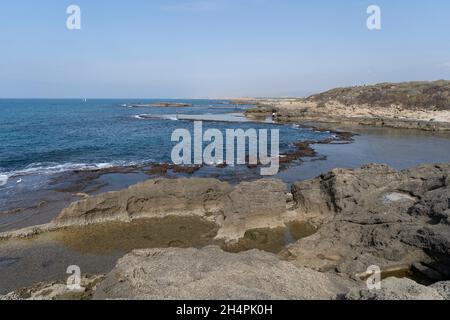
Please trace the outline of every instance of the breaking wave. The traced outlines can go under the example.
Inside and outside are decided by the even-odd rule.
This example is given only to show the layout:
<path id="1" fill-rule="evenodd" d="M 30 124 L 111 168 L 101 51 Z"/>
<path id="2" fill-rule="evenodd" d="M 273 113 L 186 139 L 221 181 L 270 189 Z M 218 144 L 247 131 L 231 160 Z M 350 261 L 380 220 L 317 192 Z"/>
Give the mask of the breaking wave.
<path id="1" fill-rule="evenodd" d="M 94 163 L 90 164 L 86 163 L 66 163 L 62 164 L 52 163 L 34 163 L 30 165 L 23 169 L 7 172 L 0 172 L 0 186 L 2 185 L 2 181 L 5 181 L 4 186 L 9 178 L 29 175 L 40 174 L 53 174 L 74 171 L 87 171 L 107 169 L 112 168 L 119 167 L 123 167 L 134 166 L 142 164 L 152 162 L 150 161 L 144 161 L 140 162 L 132 161 L 116 161 L 108 163 Z"/>

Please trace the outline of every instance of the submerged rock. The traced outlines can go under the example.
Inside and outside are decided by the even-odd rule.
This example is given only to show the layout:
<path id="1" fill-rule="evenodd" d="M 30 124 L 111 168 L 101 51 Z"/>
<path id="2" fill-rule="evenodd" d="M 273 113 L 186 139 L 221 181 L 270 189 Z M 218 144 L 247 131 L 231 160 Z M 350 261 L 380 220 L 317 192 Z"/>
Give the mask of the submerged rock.
<path id="1" fill-rule="evenodd" d="M 194 106 L 190 103 L 185 103 L 167 102 L 156 102 L 158 103 L 144 104 L 134 104 L 127 106 L 130 108 L 138 108 L 153 107 L 157 108 L 162 107 L 190 107 Z"/>

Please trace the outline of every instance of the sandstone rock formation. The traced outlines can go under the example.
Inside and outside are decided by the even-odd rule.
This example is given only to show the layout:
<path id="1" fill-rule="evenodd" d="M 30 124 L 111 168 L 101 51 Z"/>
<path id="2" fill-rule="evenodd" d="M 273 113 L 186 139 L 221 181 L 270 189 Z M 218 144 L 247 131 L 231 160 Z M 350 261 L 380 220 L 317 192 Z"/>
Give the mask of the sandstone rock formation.
<path id="1" fill-rule="evenodd" d="M 217 238 L 232 243 L 241 239 L 250 230 L 261 228 L 280 228 L 294 221 L 304 221 L 317 227 L 317 232 L 290 245 L 278 255 L 255 250 L 233 254 L 224 252 L 216 246 L 199 249 L 151 249 L 134 251 L 120 260 L 113 271 L 91 292 L 95 298 L 130 299 L 329 299 L 450 299 L 449 282 L 439 282 L 427 287 L 407 279 L 388 278 L 382 282 L 382 291 L 367 291 L 362 280 L 369 266 L 378 265 L 387 277 L 388 271 L 410 269 L 435 282 L 450 279 L 450 164 L 421 166 L 400 172 L 383 165 L 368 165 L 358 169 L 336 169 L 311 180 L 295 183 L 290 194 L 282 181 L 270 179 L 242 183 L 234 187 L 214 179 L 151 180 L 118 192 L 111 192 L 82 200 L 65 209 L 57 219 L 45 228 L 68 228 L 114 220 L 128 221 L 146 217 L 200 217 L 217 225 Z M 32 298 L 56 299 L 60 297 L 68 297 L 61 284 L 54 283 L 6 295 L 3 299 Z M 29 235 L 45 230 L 38 227 L 16 233 Z"/>
<path id="2" fill-rule="evenodd" d="M 248 230 L 261 228 L 268 229 L 285 227 L 287 223 L 298 219 L 297 212 L 288 209 L 289 205 L 288 200 L 292 195 L 288 192 L 287 187 L 282 181 L 273 179 L 264 179 L 253 182 L 244 182 L 234 187 L 225 182 L 214 179 L 190 178 L 192 179 L 165 179 L 149 180 L 120 191 L 106 193 L 86 198 L 72 204 L 64 210 L 50 224 L 0 234 L 0 238 L 21 237 L 26 237 L 63 228 L 77 227 L 116 221 L 129 222 L 144 218 L 187 217 L 199 217 L 217 225 L 219 229 L 217 239 L 226 242 L 235 242 L 244 236 Z"/>
<path id="3" fill-rule="evenodd" d="M 450 277 L 450 226 L 449 222 L 450 204 L 450 165 L 428 165 L 398 172 L 386 166 L 380 165 L 369 165 L 357 170 L 336 169 L 313 180 L 296 183 L 293 187 L 293 194 L 299 211 L 305 212 L 314 223 L 320 227 L 316 234 L 306 239 L 302 239 L 289 247 L 286 254 L 298 265 L 305 266 L 324 271 L 334 270 L 351 275 L 365 272 L 370 265 L 377 265 L 383 268 L 401 265 L 407 267 L 416 262 L 421 262 L 426 266 L 441 274 L 443 278 Z"/>
<path id="4" fill-rule="evenodd" d="M 288 193 L 286 184 L 279 180 L 268 179 L 265 179 L 253 182 L 244 182 L 240 184 L 231 192 L 226 196 L 224 204 L 224 220 L 222 228 L 219 231 L 218 238 L 225 239 L 237 239 L 242 238 L 247 230 L 262 228 L 275 228 L 284 226 L 282 216 L 286 211 L 287 192 Z"/>
<path id="5" fill-rule="evenodd" d="M 107 193 L 76 202 L 65 209 L 60 214 L 53 222 L 60 225 L 77 224 L 83 224 L 113 220 L 127 220 L 142 217 L 163 217 L 169 215 L 198 215 L 207 217 L 219 214 L 223 211 L 223 199 L 231 190 L 231 186 L 227 183 L 212 179 L 158 179 L 156 180 L 149 180 L 120 191 Z"/>
<path id="6" fill-rule="evenodd" d="M 419 284 L 409 279 L 403 278 L 401 279 L 392 277 L 382 281 L 380 290 L 357 289 L 357 288 L 351 290 L 344 298 L 348 300 L 443 300 L 445 299 L 435 287 L 427 287 Z"/>
<path id="7" fill-rule="evenodd" d="M 244 182 L 233 188 L 227 183 L 212 179 L 159 179 L 144 182 L 118 192 L 111 192 L 88 198 L 74 203 L 65 209 L 61 213 L 52 223 L 56 226 L 76 226 L 115 220 L 127 221 L 140 218 L 159 218 L 167 216 L 198 216 L 215 223 L 220 227 L 217 239 L 228 241 L 235 241 L 243 237 L 246 231 L 259 228 L 269 228 L 285 227 L 285 222 L 293 219 L 286 215 L 288 191 L 286 185 L 281 180 L 265 179 L 253 182 Z"/>
<path id="8" fill-rule="evenodd" d="M 273 116 L 280 122 L 304 122 L 309 121 L 366 125 L 435 131 L 450 131 L 450 81 L 442 81 L 428 82 L 384 83 L 371 86 L 365 86 L 341 88 L 334 89 L 302 99 L 267 99 L 259 101 L 265 105 L 249 110 L 246 114 L 250 117 Z"/>
<path id="9" fill-rule="evenodd" d="M 431 288 L 435 289 L 445 300 L 450 300 L 450 281 L 446 281 L 442 282 L 439 282 L 432 285 Z"/>
<path id="10" fill-rule="evenodd" d="M 325 274 L 303 268 L 298 268 L 287 262 L 282 261 L 275 255 L 255 250 L 237 254 L 226 253 L 217 247 L 207 247 L 200 250 L 196 249 L 163 249 L 137 250 L 122 258 L 111 272 L 99 286 L 94 295 L 94 299 L 192 299 L 196 300 L 211 299 L 216 300 L 251 299 L 332 299 L 337 295 L 347 292 L 352 282 L 340 278 L 334 275 Z"/>
<path id="11" fill-rule="evenodd" d="M 80 279 L 80 289 L 70 289 L 67 285 L 67 283 L 60 282 L 42 283 L 37 284 L 32 287 L 19 290 L 16 292 L 12 292 L 6 295 L 0 296 L 0 300 L 86 300 L 90 299 L 97 286 L 104 278 L 104 276 L 94 276 L 86 277 L 86 276 Z"/>

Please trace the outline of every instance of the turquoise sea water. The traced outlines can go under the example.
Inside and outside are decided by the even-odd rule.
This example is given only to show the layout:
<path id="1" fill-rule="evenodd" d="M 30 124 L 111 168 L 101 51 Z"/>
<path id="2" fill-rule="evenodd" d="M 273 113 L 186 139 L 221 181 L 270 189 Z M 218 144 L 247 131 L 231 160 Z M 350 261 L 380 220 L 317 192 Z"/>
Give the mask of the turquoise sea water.
<path id="1" fill-rule="evenodd" d="M 246 122 L 242 114 L 248 106 L 233 106 L 228 101 L 214 100 L 174 100 L 173 102 L 191 103 L 193 107 L 181 108 L 128 108 L 132 104 L 148 104 L 165 100 L 77 100 L 0 100 L 0 232 L 48 222 L 70 203 L 79 200 L 78 192 L 92 194 L 122 189 L 144 180 L 159 177 L 151 174 L 144 168 L 136 170 L 111 170 L 98 176 L 91 170 L 112 167 L 125 167 L 136 164 L 171 163 L 171 151 L 176 142 L 170 142 L 173 130 L 183 128 L 193 132 L 193 119 L 202 119 L 204 129 L 217 128 L 223 132 L 227 129 L 261 129 L 280 129 L 280 150 L 282 154 L 295 147 L 292 143 L 302 140 L 321 140 L 332 136 L 331 132 L 320 132 L 290 124 L 286 125 Z M 352 144 L 313 145 L 320 156 L 295 163 L 282 170 L 275 177 L 289 184 L 314 177 L 335 168 L 355 168 L 371 162 L 388 164 L 397 169 L 409 168 L 424 163 L 450 162 L 450 137 L 446 134 L 408 130 L 399 130 L 361 127 L 350 129 L 359 133 Z M 206 166 L 192 175 L 198 177 L 213 177 L 232 183 L 261 178 L 259 171 L 245 166 L 218 168 Z M 170 177 L 184 176 L 178 173 L 170 173 Z"/>
<path id="2" fill-rule="evenodd" d="M 91 100 L 85 101 L 79 100 L 0 100 L 0 175 L 9 177 L 32 174 L 50 174 L 78 169 L 90 169 L 146 163 L 170 163 L 171 150 L 176 143 L 171 142 L 171 134 L 175 129 L 184 128 L 193 131 L 192 119 L 175 121 L 177 113 L 181 119 L 185 115 L 207 115 L 206 119 L 220 118 L 227 114 L 242 113 L 247 106 L 232 106 L 227 101 L 209 100 L 178 100 L 173 102 L 191 103 L 193 107 L 183 108 L 129 108 L 124 105 L 139 104 L 147 104 L 163 100 Z M 205 129 L 214 128 L 224 131 L 229 128 L 276 128 L 280 129 L 280 148 L 286 150 L 296 140 L 312 140 L 326 138 L 329 134 L 296 127 L 261 123 L 244 123 L 205 121 L 203 125 Z M 164 117 L 164 119 L 139 119 L 140 114 L 150 114 Z"/>

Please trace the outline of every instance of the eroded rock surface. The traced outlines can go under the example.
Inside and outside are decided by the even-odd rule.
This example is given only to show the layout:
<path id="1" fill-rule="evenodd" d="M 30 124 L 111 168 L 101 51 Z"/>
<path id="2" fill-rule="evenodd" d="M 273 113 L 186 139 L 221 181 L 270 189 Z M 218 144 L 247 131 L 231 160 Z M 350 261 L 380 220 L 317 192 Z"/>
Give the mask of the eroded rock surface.
<path id="1" fill-rule="evenodd" d="M 229 239 L 237 239 L 242 238 L 247 230 L 262 228 L 274 228 L 284 226 L 282 216 L 286 211 L 288 190 L 286 184 L 279 180 L 268 179 L 264 179 L 253 182 L 244 182 L 240 184 L 231 192 L 226 196 L 224 204 L 224 219 L 223 226 L 219 232 L 218 238 Z"/>
<path id="2" fill-rule="evenodd" d="M 282 181 L 270 179 L 242 183 L 234 187 L 214 179 L 151 180 L 120 191 L 87 198 L 71 205 L 46 229 L 78 227 L 113 220 L 139 222 L 138 218 L 194 217 L 204 219 L 217 227 L 217 238 L 232 243 L 248 236 L 250 230 L 276 229 L 294 222 L 306 222 L 319 231 L 288 246 L 278 256 L 265 252 L 253 250 L 234 254 L 224 252 L 216 246 L 199 249 L 151 249 L 134 251 L 122 259 L 94 293 L 94 298 L 129 299 L 326 299 L 334 298 L 361 299 L 448 299 L 450 295 L 448 282 L 440 282 L 430 287 L 422 286 L 411 280 L 391 278 L 383 281 L 383 289 L 377 292 L 365 290 L 362 282 L 355 279 L 365 276 L 368 266 L 377 265 L 386 273 L 393 270 L 413 270 L 434 281 L 449 280 L 450 273 L 450 164 L 421 166 L 399 172 L 385 165 L 369 165 L 356 170 L 336 169 L 311 180 L 294 184 L 290 194 Z M 64 297 L 61 285 L 51 284 L 38 290 L 35 297 L 53 298 Z M 36 227 L 17 234 L 32 234 L 42 232 L 42 228 Z M 5 298 L 23 298 L 12 293 Z M 265 234 L 259 230 L 255 237 Z"/>
<path id="3" fill-rule="evenodd" d="M 83 277 L 80 280 L 80 289 L 72 289 L 67 286 L 67 283 L 60 282 L 40 283 L 29 288 L 25 288 L 2 296 L 0 294 L 0 300 L 87 300 L 91 299 L 93 293 L 96 289 L 98 284 L 104 279 L 104 275 Z"/>
<path id="4" fill-rule="evenodd" d="M 392 277 L 381 282 L 381 289 L 379 290 L 358 289 L 356 288 L 351 290 L 344 298 L 348 300 L 444 300 L 444 297 L 433 287 L 429 287 L 421 285 L 409 279 L 403 278 L 401 279 Z"/>
<path id="5" fill-rule="evenodd" d="M 293 186 L 293 194 L 299 210 L 306 213 L 313 222 L 321 227 L 317 233 L 290 246 L 288 252 L 296 264 L 324 271 L 333 270 L 350 274 L 364 273 L 369 266 L 377 265 L 383 268 L 395 265 L 409 265 L 415 262 L 422 262 L 429 267 L 434 268 L 445 277 L 450 276 L 449 254 L 450 250 L 450 229 L 449 220 L 450 198 L 450 165 L 428 165 L 398 172 L 386 166 L 380 165 L 371 165 L 355 170 L 336 169 L 313 180 L 298 183 Z"/>
<path id="6" fill-rule="evenodd" d="M 228 183 L 213 179 L 160 179 L 147 181 L 118 192 L 111 192 L 88 198 L 74 203 L 64 210 L 52 223 L 53 227 L 79 226 L 116 220 L 127 221 L 143 218 L 160 218 L 170 216 L 198 216 L 216 224 L 220 227 L 217 238 L 226 241 L 235 241 L 243 237 L 248 230 L 262 228 L 276 228 L 285 227 L 285 222 L 292 220 L 292 216 L 286 216 L 288 193 L 287 186 L 282 181 L 273 179 L 264 179 L 253 182 L 244 182 L 232 188 Z"/>
<path id="7" fill-rule="evenodd" d="M 106 280 L 100 284 L 94 295 L 94 299 L 192 299 L 196 300 L 211 299 L 251 299 L 332 299 L 337 295 L 347 292 L 351 282 L 330 274 L 325 274 L 304 268 L 297 268 L 288 262 L 282 261 L 275 255 L 255 250 L 237 254 L 226 253 L 217 247 L 207 247 L 202 249 L 163 249 L 137 250 L 120 259 L 113 271 L 107 275 Z"/>
<path id="8" fill-rule="evenodd" d="M 432 285 L 431 288 L 435 289 L 445 300 L 450 300 L 450 281 L 446 281 L 442 282 L 439 282 Z"/>
<path id="9" fill-rule="evenodd" d="M 259 106 L 246 112 L 247 116 L 260 118 L 266 116 L 272 116 L 280 122 L 304 122 L 313 121 L 317 122 L 364 125 L 433 131 L 450 131 L 450 125 L 450 85 L 449 81 L 439 80 L 441 81 L 427 82 L 385 83 L 368 86 L 362 86 L 334 89 L 305 98 L 277 99 L 267 99 L 259 100 Z"/>
<path id="10" fill-rule="evenodd" d="M 54 223 L 63 225 L 72 224 L 82 224 L 114 219 L 129 219 L 143 217 L 163 217 L 169 215 L 198 215 L 207 216 L 220 214 L 223 210 L 223 198 L 232 190 L 231 186 L 227 183 L 212 179 L 159 179 L 157 180 L 149 180 L 121 191 L 106 193 L 74 203 L 67 208 L 55 219 Z"/>

